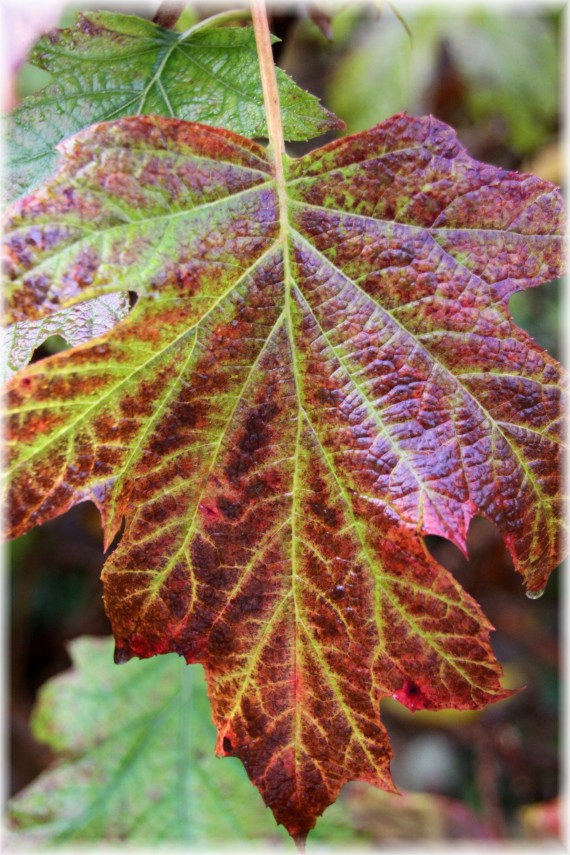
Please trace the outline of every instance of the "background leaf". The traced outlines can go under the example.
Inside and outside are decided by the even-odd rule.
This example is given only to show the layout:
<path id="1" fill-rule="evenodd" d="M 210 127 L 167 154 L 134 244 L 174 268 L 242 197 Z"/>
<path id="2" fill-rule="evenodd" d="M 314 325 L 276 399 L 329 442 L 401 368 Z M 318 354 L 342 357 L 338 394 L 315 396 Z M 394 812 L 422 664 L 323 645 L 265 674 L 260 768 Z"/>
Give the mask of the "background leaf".
<path id="1" fill-rule="evenodd" d="M 19 846 L 52 844 L 76 841 L 115 841 L 127 839 L 132 843 L 153 844 L 167 841 L 191 844 L 218 844 L 259 837 L 282 837 L 238 761 L 222 762 L 214 757 L 215 731 L 211 722 L 201 667 L 189 667 L 176 656 L 159 657 L 147 662 L 134 661 L 122 670 L 113 665 L 113 640 L 81 638 L 71 643 L 70 650 L 74 668 L 43 686 L 33 720 L 34 736 L 53 750 L 57 763 L 10 803 L 10 819 L 15 830 L 11 841 Z"/>
<path id="2" fill-rule="evenodd" d="M 223 127 L 253 137 L 266 135 L 263 101 L 253 30 L 249 27 L 192 28 L 184 34 L 166 30 L 137 17 L 108 12 L 90 12 L 81 14 L 75 27 L 50 32 L 39 41 L 31 55 L 30 62 L 53 74 L 53 82 L 41 91 L 29 97 L 11 113 L 6 128 L 7 150 L 5 184 L 7 198 L 12 199 L 26 192 L 54 170 L 57 160 L 56 146 L 62 139 L 91 124 L 125 115 L 152 114 L 177 117 Z M 316 98 L 298 87 L 283 71 L 277 69 L 285 138 L 289 140 L 305 140 L 331 129 L 344 127 L 344 123 L 318 103 Z"/>

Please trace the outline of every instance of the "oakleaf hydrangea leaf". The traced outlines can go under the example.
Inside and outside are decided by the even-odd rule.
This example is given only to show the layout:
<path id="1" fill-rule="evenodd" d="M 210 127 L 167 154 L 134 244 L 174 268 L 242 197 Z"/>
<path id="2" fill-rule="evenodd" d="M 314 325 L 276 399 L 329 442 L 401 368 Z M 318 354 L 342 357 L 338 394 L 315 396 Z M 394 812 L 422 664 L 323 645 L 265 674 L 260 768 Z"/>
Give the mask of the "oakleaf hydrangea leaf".
<path id="1" fill-rule="evenodd" d="M 357 778 L 391 791 L 389 741 L 379 716 L 379 701 L 390 695 L 412 709 L 477 708 L 506 696 L 489 643 L 490 626 L 477 605 L 423 547 L 424 533 L 446 536 L 464 549 L 469 522 L 477 513 L 496 523 L 530 592 L 541 590 L 559 557 L 560 367 L 509 317 L 509 296 L 558 276 L 562 266 L 562 199 L 552 184 L 473 161 L 450 129 L 435 120 L 396 116 L 374 128 L 283 163 L 286 180 L 279 182 L 264 147 L 232 133 L 174 120 L 138 116 L 96 126 L 64 143 L 60 172 L 35 193 L 14 205 L 5 232 L 8 279 L 6 301 L 11 320 L 52 312 L 117 289 L 136 290 L 140 300 L 111 333 L 21 371 L 8 385 L 8 472 L 12 485 L 8 532 L 13 537 L 85 500 L 93 500 L 101 511 L 107 544 L 125 527 L 104 569 L 105 604 L 114 629 L 117 661 L 175 651 L 205 667 L 220 753 L 239 757 L 278 821 L 301 840 L 346 781 Z"/>
<path id="2" fill-rule="evenodd" d="M 217 845 L 276 834 L 270 816 L 254 793 L 239 763 L 220 763 L 214 756 L 215 735 L 200 667 L 189 668 L 175 656 L 160 657 L 148 662 L 132 661 L 124 671 L 112 665 L 113 644 L 110 639 L 82 638 L 69 645 L 74 668 L 43 685 L 33 719 L 33 735 L 52 749 L 58 761 L 9 803 L 11 848 L 122 840 L 141 845 L 167 842 L 190 845 Z"/>
<path id="3" fill-rule="evenodd" d="M 134 16 L 108 12 L 89 12 L 80 15 L 76 26 L 67 29 L 51 31 L 40 40 L 31 54 L 30 61 L 53 75 L 53 82 L 38 93 L 29 97 L 10 114 L 7 127 L 6 197 L 12 199 L 26 192 L 52 172 L 57 164 L 56 146 L 62 139 L 98 121 L 134 114 L 158 114 L 221 126 L 245 135 L 263 137 L 267 135 L 260 77 L 254 35 L 251 27 L 203 28 L 203 23 L 183 33 L 171 31 Z M 315 97 L 301 89 L 280 69 L 276 70 L 282 108 L 285 139 L 306 140 L 332 129 L 344 127 L 344 123 L 323 107 Z"/>
<path id="4" fill-rule="evenodd" d="M 127 315 L 129 310 L 129 296 L 124 293 L 112 294 L 90 300 L 35 321 L 22 321 L 4 328 L 3 369 L 5 379 L 28 364 L 35 350 L 50 336 L 58 335 L 65 339 L 69 345 L 74 346 L 108 332 L 116 323 Z"/>

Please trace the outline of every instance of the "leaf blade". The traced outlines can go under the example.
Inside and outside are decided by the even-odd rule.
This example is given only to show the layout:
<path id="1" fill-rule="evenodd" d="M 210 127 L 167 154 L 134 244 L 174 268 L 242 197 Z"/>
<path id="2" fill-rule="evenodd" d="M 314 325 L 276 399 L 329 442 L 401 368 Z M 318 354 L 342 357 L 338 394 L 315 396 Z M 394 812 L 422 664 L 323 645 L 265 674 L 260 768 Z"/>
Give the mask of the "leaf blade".
<path id="1" fill-rule="evenodd" d="M 559 197 L 552 185 L 476 164 L 441 123 L 401 116 L 288 164 L 287 211 L 279 210 L 279 192 L 262 148 L 230 133 L 164 119 L 132 118 L 90 129 L 68 145 L 66 162 L 45 189 L 15 205 L 7 236 L 14 278 L 8 301 L 15 316 L 32 304 L 38 313 L 104 292 L 109 263 L 124 262 L 125 232 L 112 251 L 100 252 L 119 201 L 193 226 L 179 231 L 157 276 L 155 218 L 143 241 L 150 253 L 136 271 L 140 300 L 114 333 L 22 372 L 11 382 L 15 445 L 44 436 L 33 467 L 15 463 L 14 531 L 22 530 L 88 497 L 100 506 L 109 541 L 125 516 L 124 537 L 103 570 L 106 607 L 114 627 L 118 661 L 175 651 L 206 666 L 220 753 L 239 756 L 276 816 L 296 838 L 303 838 L 345 782 L 355 776 L 390 790 L 390 748 L 377 712 L 380 698 L 391 695 L 412 709 L 473 708 L 507 697 L 489 642 L 490 626 L 477 605 L 426 552 L 422 534 L 443 533 L 462 545 L 472 515 L 483 512 L 500 527 L 531 590 L 543 584 L 557 557 L 559 370 L 553 360 L 510 322 L 505 299 L 521 284 L 535 285 L 560 270 Z M 44 261 L 67 240 L 79 206 L 100 205 L 96 182 L 107 182 L 109 139 L 122 152 L 120 179 L 108 192 L 106 210 L 90 218 L 102 231 L 90 281 L 64 279 Z M 523 466 L 482 414 L 482 402 L 510 420 Z M 438 244 L 442 234 L 464 239 L 473 231 L 474 258 L 449 259 Z M 175 180 L 158 200 L 146 191 L 164 170 L 158 151 L 167 151 L 173 175 L 186 177 L 182 191 Z M 65 428 L 64 402 L 79 411 L 77 446 L 57 445 Z M 60 224 L 47 243 L 36 239 L 46 203 Z M 501 238 L 481 255 L 480 225 L 488 216 Z M 497 362 L 521 372 L 518 381 L 485 377 Z M 185 279 L 179 271 L 201 248 L 204 267 Z M 510 221 L 488 201 L 502 186 Z M 82 365 L 91 372 L 91 398 L 82 398 Z M 545 494 L 542 511 L 532 500 L 531 478 Z M 464 366 L 484 373 L 484 381 L 461 379 Z M 145 248 L 135 243 L 125 250 L 140 260 Z M 502 252 L 518 275 L 504 276 Z M 66 269 L 83 251 L 72 243 Z M 481 324 L 487 350 L 471 330 Z M 425 344 L 435 331 L 444 344 Z M 44 401 L 56 401 L 55 416 Z"/>

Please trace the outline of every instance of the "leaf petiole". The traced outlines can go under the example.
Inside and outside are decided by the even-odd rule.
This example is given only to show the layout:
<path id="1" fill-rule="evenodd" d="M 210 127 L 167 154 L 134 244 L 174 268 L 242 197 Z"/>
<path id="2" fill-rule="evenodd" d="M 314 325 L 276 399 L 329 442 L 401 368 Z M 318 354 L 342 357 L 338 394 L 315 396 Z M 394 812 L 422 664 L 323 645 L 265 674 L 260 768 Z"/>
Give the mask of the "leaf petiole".
<path id="1" fill-rule="evenodd" d="M 251 4 L 251 14 L 256 42 L 265 108 L 269 143 L 269 152 L 274 163 L 276 180 L 279 187 L 283 184 L 283 173 L 282 156 L 285 150 L 279 95 L 274 64 L 266 7 L 263 0 L 254 0 Z"/>
<path id="2" fill-rule="evenodd" d="M 222 12 L 207 18 L 195 24 L 180 34 L 180 41 L 197 32 L 215 27 L 220 24 L 245 19 L 250 17 L 250 11 L 246 8 L 235 9 Z"/>

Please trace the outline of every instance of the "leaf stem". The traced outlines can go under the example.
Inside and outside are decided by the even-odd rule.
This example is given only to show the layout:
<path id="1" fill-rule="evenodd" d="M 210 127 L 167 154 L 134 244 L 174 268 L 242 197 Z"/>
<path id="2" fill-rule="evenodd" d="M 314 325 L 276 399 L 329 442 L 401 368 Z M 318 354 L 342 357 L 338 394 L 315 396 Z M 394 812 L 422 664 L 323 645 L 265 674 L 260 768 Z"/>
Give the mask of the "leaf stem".
<path id="1" fill-rule="evenodd" d="M 248 9 L 240 8 L 221 12 L 207 18 L 193 25 L 181 35 L 181 40 L 192 34 L 204 29 L 208 29 L 222 23 L 240 20 L 249 17 L 250 13 Z"/>
<path id="2" fill-rule="evenodd" d="M 251 0 L 251 13 L 257 48 L 266 115 L 269 144 L 269 152 L 274 162 L 275 174 L 278 186 L 283 185 L 283 169 L 282 156 L 285 150 L 279 97 L 268 22 L 266 8 L 264 0 Z"/>

